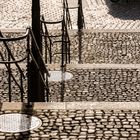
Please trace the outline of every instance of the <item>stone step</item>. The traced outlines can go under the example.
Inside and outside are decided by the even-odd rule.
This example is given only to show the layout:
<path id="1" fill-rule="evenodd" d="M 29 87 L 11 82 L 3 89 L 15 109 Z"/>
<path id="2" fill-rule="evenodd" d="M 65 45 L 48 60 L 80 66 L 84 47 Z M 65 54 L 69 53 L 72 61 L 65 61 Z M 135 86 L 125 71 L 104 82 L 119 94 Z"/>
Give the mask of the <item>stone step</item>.
<path id="1" fill-rule="evenodd" d="M 71 63 L 90 63 L 88 64 L 97 63 L 118 63 L 116 64 L 122 63 L 120 64 L 140 63 L 139 44 L 139 31 L 131 30 L 83 30 L 84 31 L 78 34 L 76 31 L 71 31 L 69 32 L 71 43 Z M 53 60 L 55 64 L 60 62 L 60 55 L 55 57 L 54 58 Z M 54 53 L 60 51 L 60 46 L 59 48 L 57 45 L 52 49 Z"/>
<path id="2" fill-rule="evenodd" d="M 140 86 L 139 82 L 140 76 L 140 65 L 114 64 L 80 64 L 74 65 L 71 64 L 66 66 L 66 72 L 72 74 L 72 78 L 68 80 L 64 80 L 67 76 L 65 73 L 62 77 L 62 75 L 59 76 L 61 80 L 57 81 L 49 81 L 50 91 L 50 100 L 53 101 L 61 101 L 62 98 L 62 100 L 67 102 L 72 101 L 70 102 L 77 101 L 92 101 L 97 102 L 95 101 L 120 102 L 140 101 Z M 61 70 L 60 65 L 57 65 L 53 64 L 55 65 L 50 65 L 48 66 L 51 71 L 56 71 Z M 64 79 L 61 78 L 64 77 Z M 64 85 L 64 90 L 63 88 Z"/>
<path id="3" fill-rule="evenodd" d="M 61 68 L 59 64 L 52 64 L 47 66 L 49 70 L 51 77 L 50 79 L 49 77 L 49 84 L 50 94 L 49 96 L 50 102 L 58 102 L 63 101 L 67 102 L 82 101 L 91 101 L 98 102 L 96 101 L 115 102 L 128 102 L 132 101 L 133 102 L 140 101 L 140 65 L 138 64 L 75 64 L 67 64 L 65 70 L 66 68 L 66 73 L 62 73 Z M 1 95 L 2 95 L 0 99 L 2 101 L 8 101 L 8 87 L 7 74 L 6 70 L 1 67 L 0 72 L 1 77 L 0 82 L 1 89 L 0 90 Z M 12 93 L 13 101 L 20 101 L 20 97 L 18 88 L 17 87 L 13 81 L 12 86 Z M 16 79 L 19 79 L 19 74 L 15 68 L 16 67 L 10 67 L 13 69 L 13 73 L 16 77 Z M 27 86 L 27 79 L 25 79 L 24 82 L 24 87 L 26 90 Z M 23 71 L 26 69 L 26 64 L 21 64 Z M 26 101 L 26 99 L 27 95 L 25 93 L 24 97 Z M 54 74 L 51 73 L 53 72 Z M 64 79 L 67 78 L 69 79 Z"/>
<path id="4" fill-rule="evenodd" d="M 115 64 L 113 63 L 120 64 L 139 64 L 140 62 L 139 39 L 140 40 L 139 32 L 140 32 L 139 30 L 87 30 L 87 29 L 82 32 L 78 34 L 76 30 L 70 30 L 69 32 L 71 43 L 70 49 L 71 51 L 71 64 L 84 63 L 82 64 L 89 63 L 87 64 L 100 63 L 110 63 Z M 25 56 L 26 50 L 26 40 L 21 41 L 14 43 L 9 44 L 10 47 L 16 59 L 19 59 Z M 60 56 L 61 48 L 61 44 L 59 43 L 55 43 L 52 47 L 52 54 L 54 54 L 59 53 L 52 58 L 53 63 L 60 63 L 61 61 L 61 54 Z M 15 37 L 16 36 L 23 34 L 23 32 L 8 32 L 5 31 L 5 35 L 9 36 L 13 33 Z M 51 29 L 50 34 L 56 35 L 60 33 L 60 30 L 52 30 Z M 3 47 L 3 44 L 0 44 L 1 48 L 3 48 L 1 51 L 5 53 L 5 49 Z M 58 40 L 57 38 L 53 41 Z M 44 57 L 46 56 L 44 53 Z"/>
<path id="5" fill-rule="evenodd" d="M 83 139 L 89 139 L 87 140 L 96 139 L 100 139 L 123 140 L 125 139 L 130 140 L 138 140 L 140 136 L 140 124 L 139 126 L 140 121 L 139 116 L 140 118 L 140 112 L 139 110 L 140 106 L 140 102 L 122 102 L 124 103 L 116 102 L 85 102 L 81 102 L 53 103 L 32 103 L 32 107 L 29 108 L 20 102 L 15 103 L 1 103 L 0 120 L 2 117 L 4 121 L 0 122 L 1 130 L 6 128 L 10 129 L 12 126 L 17 127 L 18 123 L 20 129 L 25 129 L 26 124 L 28 124 L 28 129 L 29 129 L 36 124 L 32 125 L 32 117 L 36 117 L 41 120 L 40 124 L 38 127 L 31 130 L 27 130 L 24 132 L 20 132 L 10 133 L 5 131 L 0 133 L 0 139 L 16 139 L 14 140 L 23 139 L 30 139 L 34 140 L 45 139 L 60 139 L 64 140 L 72 139 L 76 140 Z M 15 118 L 8 119 L 4 120 L 4 115 L 9 114 L 13 115 L 18 113 L 27 114 L 28 119 L 21 118 L 19 122 L 15 122 Z M 5 124 L 12 124 L 8 126 Z M 2 126 L 6 126 L 5 128 Z"/>
<path id="6" fill-rule="evenodd" d="M 134 111 L 139 110 L 140 106 L 140 102 L 50 102 L 46 103 L 40 102 L 34 102 L 36 103 L 32 103 L 32 109 L 35 110 L 102 110 L 106 111 L 113 110 L 132 110 Z M 22 109 L 27 107 L 25 103 L 19 102 L 11 102 L 13 103 L 7 102 L 2 102 L 4 103 L 0 103 L 1 107 L 1 111 L 10 110 L 22 110 Z"/>
<path id="7" fill-rule="evenodd" d="M 139 64 L 140 60 L 139 49 L 139 30 L 93 30 L 84 30 L 81 37 L 82 44 L 81 49 L 78 48 L 79 44 L 78 34 L 76 30 L 70 31 L 71 44 L 72 42 L 71 49 L 71 64 L 66 66 L 66 71 L 72 73 L 73 76 L 71 80 L 65 81 L 65 87 L 63 101 L 124 101 L 140 101 L 139 90 Z M 60 101 L 62 93 L 61 82 L 50 82 L 50 101 Z M 4 101 L 7 101 L 8 86 L 6 78 L 7 74 L 5 70 L 3 65 L 1 65 L 1 94 L 3 95 L 1 101 L 4 96 Z M 13 43 L 9 45 L 17 58 L 22 57 L 22 55 L 25 55 L 26 49 L 25 44 L 27 43 L 23 41 L 24 42 Z M 53 69 L 53 65 L 49 65 L 50 70 L 55 70 L 60 70 L 60 64 L 54 64 L 54 69 Z M 60 55 L 53 60 L 54 63 L 60 63 Z M 57 44 L 54 48 L 54 53 L 57 47 L 60 49 L 61 44 Z M 17 96 L 19 92 L 16 87 L 13 91 Z M 15 32 L 15 36 L 24 33 L 22 32 Z M 26 69 L 26 64 L 21 64 L 23 67 L 23 69 Z M 10 31 L 5 33 L 8 35 L 11 35 Z M 18 79 L 17 71 L 14 72 Z M 55 31 L 51 31 L 53 35 Z M 77 64 L 80 63 L 85 63 L 83 64 Z"/>

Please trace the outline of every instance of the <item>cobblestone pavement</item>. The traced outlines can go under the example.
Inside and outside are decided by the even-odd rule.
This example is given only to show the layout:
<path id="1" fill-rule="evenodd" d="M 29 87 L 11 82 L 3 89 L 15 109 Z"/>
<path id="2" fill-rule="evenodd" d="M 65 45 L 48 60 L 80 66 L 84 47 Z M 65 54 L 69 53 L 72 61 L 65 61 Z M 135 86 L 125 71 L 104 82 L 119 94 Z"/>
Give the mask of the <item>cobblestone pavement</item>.
<path id="1" fill-rule="evenodd" d="M 111 3 L 110 0 L 87 0 L 88 3 L 90 8 L 89 9 L 90 16 L 85 16 L 85 20 L 88 22 L 89 21 L 88 18 L 90 19 L 89 26 L 90 27 L 96 28 L 99 29 L 137 29 L 140 27 L 139 18 L 140 20 L 139 11 L 139 7 L 138 9 L 139 1 L 137 0 L 128 0 L 128 3 L 127 0 L 120 0 L 120 2 L 116 4 L 117 3 Z M 91 27 L 90 25 L 91 22 Z"/>
<path id="2" fill-rule="evenodd" d="M 120 33 L 97 33 L 86 31 L 84 31 L 84 35 L 82 35 L 82 40 L 78 39 L 77 32 L 71 35 L 73 45 L 71 57 L 74 64 L 78 62 L 83 63 L 91 63 L 84 66 L 80 65 L 67 66 L 66 71 L 73 74 L 73 78 L 65 82 L 65 88 L 64 101 L 101 101 L 107 101 L 105 103 L 120 101 L 121 102 L 127 101 L 128 102 L 132 101 L 135 102 L 140 100 L 140 84 L 139 61 L 140 63 L 139 54 L 139 33 L 128 33 L 124 32 Z M 15 113 L 27 113 L 39 117 L 42 121 L 42 125 L 37 129 L 25 132 L 17 133 L 8 133 L 0 132 L 0 140 L 20 140 L 22 139 L 27 140 L 95 140 L 140 140 L 140 112 L 139 108 L 135 109 L 121 106 L 118 110 L 114 109 L 96 109 L 98 108 L 91 109 L 89 105 L 86 109 L 71 109 L 72 105 L 67 109 L 58 109 L 59 107 L 57 103 L 55 103 L 55 108 L 51 109 L 22 110 L 15 109 L 11 111 L 7 109 L 4 110 L 0 110 L 0 114 Z M 132 1 L 128 0 L 128 3 L 122 0 L 116 4 L 112 3 L 108 0 L 83 0 L 83 8 L 86 26 L 86 28 L 100 29 L 140 29 L 140 25 L 139 21 L 140 17 L 139 12 L 139 6 L 140 2 L 137 0 Z M 25 28 L 31 24 L 31 0 L 8 0 L 0 0 L 0 28 Z M 62 14 L 62 0 L 41 0 L 41 4 L 42 12 L 45 16 L 46 20 L 53 21 L 54 19 L 59 20 Z M 0 69 L 0 76 L 1 96 L 0 101 L 8 101 L 7 91 L 8 87 L 7 82 L 7 73 L 4 69 Z M 51 101 L 61 101 L 61 86 L 60 82 L 49 82 L 51 91 L 50 98 Z M 11 43 L 9 46 L 18 51 L 12 51 L 18 60 L 25 55 L 25 41 L 21 47 Z M 77 28 L 77 9 L 70 11 L 73 25 L 73 28 Z M 18 101 L 17 95 L 20 91 L 12 84 L 13 100 Z M 112 63 L 105 66 L 94 65 L 93 63 Z M 73 0 L 69 0 L 69 5 L 74 6 L 78 4 Z M 83 43 L 82 50 L 77 49 L 80 40 Z M 59 57 L 54 59 L 55 63 L 59 63 L 60 61 Z M 49 29 L 55 29 L 61 26 L 50 26 Z M 51 70 L 59 70 L 59 67 L 50 67 Z M 14 75 L 19 78 L 18 72 L 14 69 Z M 5 55 L 5 49 L 1 50 Z M 113 63 L 118 63 L 119 65 L 113 65 Z M 74 105 L 78 107 L 78 103 Z M 81 103 L 86 105 L 86 102 Z M 24 65 L 23 70 L 26 69 Z"/>
<path id="3" fill-rule="evenodd" d="M 83 10 L 85 19 L 86 27 L 86 28 L 103 29 L 140 29 L 140 25 L 139 21 L 140 17 L 139 12 L 139 4 L 140 4 L 139 0 L 132 0 L 134 1 L 129 0 L 126 2 L 128 0 L 122 0 L 118 3 L 111 3 L 110 0 L 83 0 Z M 31 0 L 11 0 L 7 1 L 5 0 L 1 0 L 0 3 L 0 28 L 25 28 L 31 25 Z M 54 16 L 56 21 L 61 19 L 62 11 L 62 0 L 41 0 L 41 13 L 45 15 L 46 20 L 53 21 L 54 21 Z M 71 9 L 70 12 L 73 25 L 73 28 L 77 28 L 77 9 Z M 77 1 L 72 0 L 68 0 L 69 6 L 73 7 L 77 6 Z M 54 29 L 56 27 L 61 27 L 59 26 L 51 26 L 49 27 Z"/>
<path id="4" fill-rule="evenodd" d="M 54 140 L 108 140 L 139 140 L 140 138 L 140 111 L 138 110 L 115 110 L 85 109 L 87 110 L 82 109 L 78 109 L 74 110 L 70 109 L 69 110 L 61 109 L 62 110 L 54 109 L 47 109 L 43 110 L 37 109 L 27 114 L 29 114 L 34 115 L 38 117 L 42 120 L 42 124 L 39 128 L 25 132 L 17 133 L 8 133 L 0 132 L 0 139 L 11 140 L 19 139 L 32 140 L 45 140 L 49 139 Z M 18 111 L 5 110 L 7 111 L 0 111 L 0 114 L 7 113 L 5 114 L 14 113 L 25 113 L 25 110 Z"/>
<path id="5" fill-rule="evenodd" d="M 73 74 L 73 77 L 69 80 L 64 81 L 64 89 L 61 87 L 63 87 L 62 82 L 49 82 L 50 92 L 50 100 L 53 101 L 61 101 L 62 97 L 64 102 L 83 101 L 95 101 L 118 102 L 122 102 L 139 101 L 140 99 L 140 80 L 139 65 L 136 69 L 136 67 L 131 67 L 131 65 L 125 66 L 121 69 L 121 65 L 108 65 L 108 68 L 106 63 L 104 66 L 103 64 L 99 65 L 84 65 L 77 64 L 76 66 L 72 65 L 68 65 L 66 68 L 66 72 L 69 72 Z M 50 70 L 57 70 L 61 69 L 57 66 L 54 66 L 54 68 Z"/>
<path id="6" fill-rule="evenodd" d="M 65 70 L 73 74 L 73 78 L 70 80 L 65 82 L 65 88 L 64 92 L 65 92 L 63 101 L 110 101 L 140 101 L 140 93 L 139 89 L 140 85 L 139 73 L 139 69 L 138 65 L 140 61 L 139 41 L 139 32 L 110 32 L 112 31 L 104 32 L 84 30 L 82 38 L 82 48 L 80 51 L 78 48 L 79 41 L 78 36 L 76 31 L 70 31 L 71 45 L 71 59 L 71 63 L 76 64 L 80 62 L 86 64 L 87 64 L 86 69 L 82 66 L 77 68 L 73 65 Z M 25 56 L 26 50 L 26 43 L 25 41 L 26 40 L 14 43 L 7 43 L 13 51 L 14 56 L 19 59 Z M 2 101 L 8 101 L 8 93 L 7 74 L 6 69 L 1 68 L 1 78 L 0 83 L 3 88 L 1 88 L 1 94 L 3 95 L 0 99 Z M 61 86 L 60 82 L 50 82 L 50 91 L 51 89 L 50 100 L 53 101 L 61 101 Z M 13 82 L 12 90 L 13 94 L 18 95 L 19 91 Z M 53 59 L 53 63 L 60 63 L 60 54 Z M 89 64 L 99 64 L 104 66 L 101 68 L 95 66 L 95 67 L 88 68 Z M 112 64 L 111 67 L 115 64 L 118 64 L 116 68 L 105 68 L 107 64 Z M 60 43 L 55 46 L 55 52 L 60 50 Z M 19 80 L 19 73 L 14 69 L 14 74 Z M 13 95 L 13 101 L 19 100 L 17 97 Z M 137 67 L 130 68 L 131 64 L 135 64 Z M 3 49 L 0 50 L 6 55 L 6 51 Z M 119 64 L 123 64 L 125 65 L 122 69 Z M 130 64 L 126 69 L 125 64 Z M 5 35 L 10 36 L 10 34 L 3 33 Z M 14 34 L 14 36 L 18 36 L 21 34 Z M 60 70 L 60 66 L 55 68 Z M 24 70 L 27 69 L 24 65 Z M 49 68 L 51 69 L 51 65 Z M 24 82 L 26 83 L 25 79 Z M 25 85 L 26 90 L 26 84 Z"/>
<path id="7" fill-rule="evenodd" d="M 130 65 L 101 64 L 96 65 L 92 64 L 87 64 L 81 65 L 83 64 L 77 64 L 76 66 L 74 65 L 67 65 L 66 69 L 66 73 L 67 72 L 71 73 L 73 77 L 72 78 L 68 80 L 64 80 L 63 83 L 59 81 L 49 81 L 49 85 L 50 93 L 49 98 L 50 102 L 60 102 L 65 101 L 63 102 L 86 101 L 91 101 L 95 102 L 99 101 L 99 102 L 103 101 L 108 102 L 135 102 L 140 101 L 140 78 L 139 65 Z M 8 88 L 8 76 L 6 70 L 1 68 L 0 73 L 1 78 L 0 80 L 1 90 L 0 88 L 1 93 L 0 102 L 9 101 Z M 20 91 L 13 81 L 12 86 L 12 101 L 20 101 Z M 48 66 L 50 70 L 57 70 L 55 71 L 61 70 L 59 65 Z M 13 69 L 13 73 L 16 77 L 17 80 L 20 81 L 19 77 L 21 77 L 16 69 Z M 24 82 L 24 86 L 25 92 L 27 89 L 27 82 L 25 78 Z M 25 95 L 24 93 L 24 99 L 26 102 L 27 97 L 26 93 Z M 23 71 L 25 70 L 25 66 L 24 64 Z M 60 81 L 62 76 L 60 74 Z"/>
<path id="8" fill-rule="evenodd" d="M 0 68 L 0 96 L 1 94 L 0 98 L 0 102 L 8 102 L 9 100 L 9 93 L 8 95 L 9 91 L 8 76 L 8 72 L 6 68 L 4 67 L 5 68 Z M 12 96 L 11 100 L 14 101 L 21 101 L 21 93 L 19 88 L 13 79 L 11 78 L 12 83 L 11 86 L 11 98 Z M 20 82 L 21 78 L 20 80 L 21 74 L 20 76 L 19 70 L 14 68 L 14 69 L 11 68 L 12 73 L 14 77 L 15 77 L 18 82 L 19 86 L 20 84 Z M 24 100 L 25 102 L 27 99 L 27 81 L 26 77 L 25 80 L 23 77 L 23 86 L 25 93 L 23 94 Z M 24 74 L 25 76 L 26 74 L 25 68 L 26 70 L 25 66 L 22 70 L 23 70 Z"/>
<path id="9" fill-rule="evenodd" d="M 11 51 L 12 54 L 16 60 L 20 60 L 24 58 L 26 56 L 27 44 L 27 38 L 21 40 L 15 41 L 6 42 L 7 45 Z M 23 32 L 9 33 L 2 32 L 3 36 L 7 38 L 11 38 L 24 36 L 23 35 L 24 33 Z M 1 40 L 0 43 L 0 52 L 2 53 L 5 60 L 6 61 L 8 61 L 8 52 L 3 42 Z M 0 60 L 2 61 L 2 59 L 0 56 Z"/>
<path id="10" fill-rule="evenodd" d="M 72 64 L 83 63 L 91 64 L 96 63 L 101 63 L 122 64 L 139 64 L 140 62 L 140 55 L 139 44 L 140 46 L 139 39 L 140 41 L 139 31 L 132 31 L 134 30 L 129 31 L 125 31 L 117 30 L 119 31 L 107 30 L 102 30 L 104 31 L 98 30 L 88 30 L 86 29 L 79 35 L 76 30 L 69 31 L 69 33 L 71 44 L 70 48 L 71 50 L 71 62 Z M 24 57 L 26 53 L 26 39 L 20 41 L 8 43 L 8 44 L 12 51 L 15 58 L 19 60 L 20 59 Z M 61 44 L 59 43 L 55 43 L 52 48 L 52 53 L 56 55 L 53 56 L 53 63 L 60 63 L 61 55 L 59 54 L 61 50 Z M 14 32 L 16 33 L 3 33 L 4 35 L 8 37 L 13 36 L 20 36 L 24 33 L 18 33 Z M 4 48 L 3 43 L 0 43 L 1 48 L 0 50 L 5 54 L 5 58 L 7 59 L 6 52 Z M 53 35 L 58 35 L 60 31 L 51 31 L 50 34 Z M 56 40 L 58 41 L 60 39 L 56 39 L 55 42 Z"/>
<path id="11" fill-rule="evenodd" d="M 105 31 L 93 30 L 82 30 L 84 31 L 80 34 L 79 34 L 75 31 L 69 31 L 69 34 L 71 42 L 71 47 L 70 45 L 71 51 L 71 63 L 91 63 L 89 64 L 98 63 L 105 63 L 130 64 L 130 63 L 134 64 L 138 64 L 140 63 L 139 44 L 139 32 L 130 31 L 126 32 L 124 32 L 120 30 L 118 32 L 109 30 L 108 31 L 104 30 Z M 52 49 L 53 54 L 54 53 L 59 53 L 61 48 L 61 44 L 59 43 L 60 44 L 55 44 Z M 53 62 L 56 63 L 60 63 L 60 55 L 55 55 L 53 58 Z"/>

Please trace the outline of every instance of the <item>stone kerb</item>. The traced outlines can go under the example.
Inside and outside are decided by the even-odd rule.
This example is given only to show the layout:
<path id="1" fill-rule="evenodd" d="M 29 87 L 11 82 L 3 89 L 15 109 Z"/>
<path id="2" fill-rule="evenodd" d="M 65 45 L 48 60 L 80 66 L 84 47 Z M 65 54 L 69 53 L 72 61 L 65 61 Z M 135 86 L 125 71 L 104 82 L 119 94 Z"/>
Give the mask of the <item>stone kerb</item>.
<path id="1" fill-rule="evenodd" d="M 54 102 L 45 103 L 41 102 L 36 102 L 31 104 L 34 106 L 30 107 L 34 110 L 139 110 L 140 107 L 140 103 L 138 102 L 62 102 L 64 103 L 56 102 L 58 103 Z M 26 108 L 26 104 L 25 103 L 17 102 L 15 103 L 5 102 L 0 104 L 1 110 L 1 111 L 12 110 L 21 110 Z"/>

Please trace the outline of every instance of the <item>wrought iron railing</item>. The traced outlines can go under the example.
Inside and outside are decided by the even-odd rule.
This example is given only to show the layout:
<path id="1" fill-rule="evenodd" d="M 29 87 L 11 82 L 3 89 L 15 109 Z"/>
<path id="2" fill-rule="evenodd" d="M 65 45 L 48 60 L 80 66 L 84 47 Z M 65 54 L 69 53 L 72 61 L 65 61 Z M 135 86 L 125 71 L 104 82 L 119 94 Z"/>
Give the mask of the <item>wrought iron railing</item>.
<path id="1" fill-rule="evenodd" d="M 68 2 L 67 0 L 63 0 L 63 15 L 65 19 L 66 23 L 67 26 L 71 29 L 72 29 L 72 25 L 70 13 L 69 9 Z"/>
<path id="2" fill-rule="evenodd" d="M 30 88 L 29 84 L 30 76 L 30 65 L 31 61 L 33 61 L 35 65 L 39 72 L 40 78 L 41 76 L 42 83 L 43 83 L 46 95 L 46 101 L 49 101 L 49 92 L 48 79 L 49 73 L 47 68 L 43 60 L 42 55 L 40 52 L 39 48 L 37 44 L 33 33 L 31 29 L 29 28 L 28 28 L 25 35 L 21 36 L 22 37 L 10 38 L 5 38 L 0 31 L 0 42 L 3 42 L 4 46 L 8 53 L 7 55 L 8 59 L 7 61 L 0 50 L 0 55 L 1 59 L 0 64 L 4 64 L 6 67 L 8 71 L 8 78 L 9 98 L 9 102 L 11 102 L 12 96 L 11 91 L 12 93 L 11 87 L 12 83 L 11 79 L 13 79 L 13 80 L 20 90 L 21 96 L 21 101 L 24 102 L 24 99 L 23 95 L 26 93 L 27 99 L 25 102 L 26 102 L 29 104 L 31 99 L 30 98 Z M 13 55 L 11 50 L 8 46 L 8 43 L 6 42 L 15 41 L 21 40 L 23 39 L 27 39 L 27 42 L 26 55 L 24 58 L 17 60 L 15 59 L 14 55 Z M 40 58 L 40 62 L 43 69 L 44 69 L 44 73 L 42 75 L 40 67 L 40 65 L 35 59 L 32 53 L 31 44 L 32 43 L 36 44 L 34 46 L 38 56 Z M 15 78 L 12 72 L 11 64 L 12 66 L 12 64 L 16 64 L 15 65 L 17 69 L 20 74 L 20 81 Z M 20 63 L 21 63 L 26 60 L 27 60 L 27 75 L 25 75 L 22 69 L 19 64 Z M 27 79 L 27 92 L 23 87 L 23 81 L 26 77 Z"/>
<path id="3" fill-rule="evenodd" d="M 73 26 L 72 28 L 72 23 L 70 15 L 70 11 L 68 10 L 72 9 L 70 10 L 74 9 L 78 9 L 78 13 L 77 22 L 78 30 L 80 30 L 84 28 L 85 28 L 85 22 L 84 18 L 83 9 L 82 0 L 78 0 L 78 5 L 74 7 L 69 7 L 68 2 L 67 0 L 63 0 L 64 5 L 63 3 L 65 10 L 66 8 L 66 17 L 68 22 L 69 28 L 70 26 L 72 30 Z"/>
<path id="4" fill-rule="evenodd" d="M 80 30 L 84 28 L 85 28 L 85 22 L 84 18 L 83 9 L 82 0 L 78 0 L 78 21 L 77 26 L 78 24 L 78 29 Z"/>
<path id="5" fill-rule="evenodd" d="M 67 23 L 65 19 L 65 16 L 63 16 L 62 20 L 53 22 L 49 22 L 45 21 L 44 17 L 43 15 L 41 20 L 42 30 L 42 35 L 44 39 L 45 45 L 45 61 L 46 63 L 50 63 L 50 64 L 52 63 L 52 59 L 55 55 L 60 54 L 61 56 L 61 64 L 62 66 L 68 63 L 70 63 L 70 39 L 68 34 L 68 30 L 67 27 L 68 27 Z M 62 28 L 61 29 L 61 33 L 60 33 L 56 35 L 50 35 L 50 34 L 47 28 L 47 24 L 61 24 Z M 61 42 L 61 52 L 57 53 L 52 51 L 52 47 L 54 47 L 54 44 L 59 42 L 60 44 Z"/>
<path id="6" fill-rule="evenodd" d="M 71 20 L 69 11 L 68 7 L 68 3 L 67 0 L 63 0 L 63 14 L 61 20 L 57 21 L 49 22 L 51 21 L 45 21 L 44 15 L 43 17 L 42 15 L 41 21 L 42 31 L 42 35 L 45 46 L 45 62 L 50 64 L 54 61 L 52 59 L 57 55 L 59 54 L 60 56 L 62 76 L 61 83 L 61 101 L 63 101 L 65 88 L 65 80 L 64 76 L 66 69 L 66 64 L 70 63 L 70 38 L 68 33 L 68 29 L 72 28 Z M 60 24 L 61 28 L 61 31 L 52 35 L 52 33 L 49 33 L 49 31 L 47 27 L 50 24 Z M 56 43 L 60 43 L 59 49 L 59 51 L 58 53 L 55 49 L 57 48 L 54 48 Z"/>
<path id="7" fill-rule="evenodd" d="M 25 36 L 17 38 L 12 39 L 8 39 L 4 38 L 4 35 L 3 37 L 2 32 L 0 32 L 0 41 L 3 41 L 4 47 L 6 48 L 8 55 L 8 59 L 9 60 L 5 61 L 5 56 L 4 58 L 3 53 L 0 49 L 0 54 L 2 62 L 1 60 L 0 63 L 0 64 L 4 64 L 7 69 L 8 73 L 8 84 L 9 82 L 8 86 L 9 100 L 11 103 L 11 85 L 12 85 L 11 81 L 13 78 L 13 80 L 20 90 L 21 94 L 21 100 L 23 103 L 23 95 L 25 92 L 23 88 L 23 79 L 25 79 L 25 77 L 26 77 L 18 63 L 19 63 L 25 60 L 26 58 L 25 56 L 23 59 L 16 61 L 14 55 L 13 55 L 11 50 L 8 46 L 7 42 L 9 41 L 13 41 L 22 39 L 28 35 L 26 34 Z M 18 82 L 13 74 L 11 69 L 11 65 L 13 62 L 16 66 L 20 74 L 20 83 Z"/>
<path id="8" fill-rule="evenodd" d="M 78 31 L 81 32 L 81 29 L 85 28 L 85 24 L 83 11 L 82 0 L 78 0 L 78 5 L 75 7 L 69 7 L 68 2 L 67 0 L 63 0 L 63 12 L 62 19 L 58 21 L 45 21 L 45 19 L 43 15 L 41 19 L 42 31 L 42 35 L 44 39 L 43 42 L 45 45 L 45 62 L 48 63 L 52 63 L 52 57 L 53 59 L 55 55 L 59 53 L 53 53 L 53 48 L 55 43 L 60 42 L 62 43 L 61 52 L 61 62 L 63 66 L 63 63 L 70 63 L 70 38 L 68 34 L 68 28 L 71 29 L 72 29 L 72 25 L 70 13 L 69 9 L 78 9 L 78 17 L 77 21 Z M 57 35 L 50 35 L 49 30 L 48 32 L 47 25 L 49 24 L 61 24 L 61 30 L 62 30 L 61 34 Z M 61 41 L 59 38 L 59 40 L 55 39 L 59 37 L 61 37 Z"/>

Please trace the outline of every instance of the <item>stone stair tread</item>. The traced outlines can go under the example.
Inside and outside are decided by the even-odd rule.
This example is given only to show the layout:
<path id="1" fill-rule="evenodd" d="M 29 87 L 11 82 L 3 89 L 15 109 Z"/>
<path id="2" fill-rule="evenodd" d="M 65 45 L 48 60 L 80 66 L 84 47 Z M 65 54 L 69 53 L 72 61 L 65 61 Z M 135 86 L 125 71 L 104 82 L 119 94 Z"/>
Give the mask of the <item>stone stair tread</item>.
<path id="1" fill-rule="evenodd" d="M 1 112 L 0 110 L 1 115 L 9 114 L 14 115 L 12 114 L 19 113 L 26 114 L 30 117 L 26 121 L 18 123 L 20 127 L 27 123 L 30 129 L 31 123 L 31 116 L 36 117 L 41 120 L 41 126 L 32 130 L 24 132 L 9 133 L 5 132 L 0 132 L 0 139 L 9 139 L 7 138 L 14 139 L 31 139 L 35 140 L 40 139 L 65 139 L 67 140 L 72 138 L 75 140 L 79 140 L 80 138 L 85 139 L 109 139 L 107 138 L 116 139 L 122 139 L 122 140 L 126 139 L 130 140 L 139 138 L 139 133 L 140 129 L 139 122 L 140 111 L 139 113 L 140 104 L 139 102 L 131 103 L 133 102 L 123 103 L 97 102 L 95 103 L 91 102 L 87 102 L 59 103 L 53 102 L 55 103 L 33 103 L 33 106 L 29 108 L 26 107 L 25 104 L 18 102 L 14 103 L 1 103 Z M 8 124 L 15 119 L 10 119 L 0 123 L 0 126 L 3 126 L 3 123 L 7 125 L 6 121 L 8 121 Z M 15 122 L 14 120 L 13 125 L 16 127 Z M 23 118 L 20 119 L 23 120 Z M 11 126 L 8 127 L 11 128 Z"/>
<path id="2" fill-rule="evenodd" d="M 35 110 L 52 110 L 50 109 L 57 110 L 139 110 L 140 106 L 140 102 L 89 102 L 83 101 L 85 102 L 36 102 L 32 103 L 32 109 Z M 6 110 L 21 110 L 22 108 L 26 108 L 27 103 L 17 102 L 2 102 L 4 103 L 0 103 L 1 107 L 1 111 Z"/>
<path id="3" fill-rule="evenodd" d="M 77 69 L 75 68 L 79 69 L 77 68 L 86 69 L 91 69 L 95 68 L 102 69 L 138 69 L 140 68 L 140 64 L 113 64 L 103 63 L 89 64 L 86 63 L 82 64 L 66 64 L 66 68 L 69 69 Z M 47 67 L 51 69 L 55 69 L 55 68 L 59 70 L 60 68 L 60 64 L 48 64 Z"/>
<path id="4" fill-rule="evenodd" d="M 98 102 L 96 101 L 115 102 L 127 102 L 134 101 L 132 102 L 138 101 L 140 100 L 140 96 L 139 87 L 140 87 L 139 80 L 140 76 L 139 65 L 135 64 L 130 65 L 128 64 L 80 64 L 74 65 L 69 63 L 66 67 L 66 72 L 68 72 L 72 74 L 72 78 L 68 80 L 63 79 L 60 81 L 49 81 L 50 89 L 51 93 L 50 96 L 50 100 L 52 101 L 56 101 L 60 102 L 62 94 L 64 99 L 63 101 L 67 102 L 80 101 L 91 101 Z M 56 71 L 61 70 L 61 66 L 57 64 L 53 64 L 48 66 L 49 69 L 53 71 L 56 70 Z M 62 80 L 64 80 L 64 94 L 61 89 L 62 87 Z M 64 77 L 67 77 L 65 72 Z"/>

